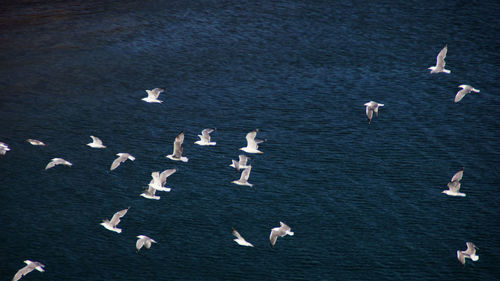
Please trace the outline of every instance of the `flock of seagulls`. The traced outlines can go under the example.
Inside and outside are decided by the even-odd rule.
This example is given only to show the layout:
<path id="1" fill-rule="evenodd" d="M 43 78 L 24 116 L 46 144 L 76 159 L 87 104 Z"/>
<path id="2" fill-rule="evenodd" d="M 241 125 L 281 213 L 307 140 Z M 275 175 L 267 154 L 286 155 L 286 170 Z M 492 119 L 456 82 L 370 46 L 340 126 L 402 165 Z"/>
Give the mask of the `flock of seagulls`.
<path id="1" fill-rule="evenodd" d="M 148 199 L 159 200 L 160 196 L 156 196 L 156 191 L 170 192 L 171 188 L 165 186 L 167 178 L 176 172 L 176 169 L 169 169 L 162 172 L 151 172 L 152 179 L 140 196 Z M 228 165 L 241 172 L 240 178 L 231 182 L 243 186 L 254 186 L 248 182 L 252 166 L 247 164 L 249 158 L 245 155 L 241 154 L 238 161 L 234 160 Z M 238 149 L 250 154 L 263 154 L 259 149 L 259 145 L 266 140 L 256 139 L 258 128 L 246 134 L 247 146 Z M 464 170 L 464 168 L 456 172 L 447 186 L 447 190 L 441 192 L 447 195 L 465 197 L 465 193 L 459 192 Z M 188 158 L 182 155 L 183 151 L 184 133 L 183 131 L 176 136 L 173 146 L 173 153 L 165 157 L 175 161 L 188 162 Z M 118 233 L 123 231 L 117 226 L 131 207 L 115 212 L 111 220 L 103 219 L 101 225 L 108 230 Z M 280 221 L 280 226 L 272 228 L 269 236 L 270 246 L 274 247 L 278 237 L 291 236 L 295 235 L 289 226 Z M 452 73 L 444 66 L 448 48 L 446 44 L 436 57 L 436 65 L 429 67 L 431 74 L 438 73 Z M 26 266 L 18 270 L 12 280 L 16 281 L 34 270 L 45 272 L 43 263 L 25 260 Z M 467 247 L 465 251 L 457 250 L 457 258 L 461 264 L 465 265 L 466 258 L 476 261 L 480 258 L 476 255 L 477 247 L 471 242 L 466 242 Z M 202 131 L 196 144 L 203 146 L 215 146 L 217 142 L 212 142 L 210 134 L 215 131 L 215 128 L 207 128 Z M 378 117 L 378 109 L 385 105 L 377 102 L 371 101 L 364 104 L 366 108 L 366 115 L 370 124 L 374 114 Z M 146 90 L 148 96 L 141 99 L 148 103 L 161 103 L 164 101 L 158 100 L 159 96 L 165 90 L 160 88 Z M 149 249 L 153 243 L 157 243 L 155 240 L 145 235 L 137 235 L 136 249 L 137 253 L 143 246 Z M 116 159 L 111 163 L 110 172 L 127 160 L 134 161 L 135 157 L 127 153 L 118 153 Z M 481 92 L 469 85 L 460 85 L 461 90 L 457 92 L 454 101 L 456 103 L 462 100 L 464 96 L 471 92 Z M 71 162 L 61 158 L 52 158 L 45 168 L 45 171 L 58 165 L 72 166 Z M 243 238 L 239 232 L 233 228 L 231 233 L 236 237 L 234 240 L 239 246 L 255 247 Z M 99 150 L 106 148 L 101 139 L 91 135 L 92 142 L 85 145 Z M 5 155 L 10 149 L 7 144 L 0 142 L 0 155 Z M 46 146 L 42 141 L 34 139 L 25 140 L 34 146 Z"/>
<path id="2" fill-rule="evenodd" d="M 459 192 L 461 185 L 460 181 L 461 181 L 463 176 L 464 168 L 462 167 L 459 171 L 455 173 L 450 182 L 447 184 L 448 190 L 443 190 L 442 193 L 450 196 L 454 196 L 465 197 L 467 194 Z M 429 67 L 431 74 L 436 73 L 443 73 L 450 74 L 451 70 L 445 69 L 445 60 L 447 53 L 448 48 L 446 44 L 445 46 L 439 53 L 436 60 L 436 66 Z M 461 264 L 465 266 L 465 258 L 469 258 L 473 261 L 476 261 L 480 258 L 475 254 L 476 250 L 476 246 L 471 242 L 466 242 L 467 247 L 467 251 L 461 251 L 457 250 L 457 257 Z M 465 95 L 471 92 L 479 93 L 481 90 L 476 89 L 469 85 L 460 85 L 461 90 L 455 95 L 454 102 L 457 103 L 462 100 Z"/>

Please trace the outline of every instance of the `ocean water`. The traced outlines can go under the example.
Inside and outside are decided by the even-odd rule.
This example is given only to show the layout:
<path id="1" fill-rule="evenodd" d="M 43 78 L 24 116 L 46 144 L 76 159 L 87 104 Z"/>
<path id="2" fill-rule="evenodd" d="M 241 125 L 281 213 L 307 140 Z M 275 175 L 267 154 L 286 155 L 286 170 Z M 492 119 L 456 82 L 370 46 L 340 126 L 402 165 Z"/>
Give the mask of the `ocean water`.
<path id="1" fill-rule="evenodd" d="M 0 137 L 12 150 L 0 158 L 0 279 L 9 281 L 27 258 L 46 264 L 45 273 L 34 271 L 22 280 L 459 280 L 500 280 L 500 247 L 500 129 L 499 84 L 500 4 L 494 1 L 121 1 L 2 1 L 0 12 Z M 231 184 L 240 174 L 228 166 L 245 144 L 245 134 L 258 127 L 258 137 L 268 140 L 260 146 L 263 155 L 250 155 L 252 188 Z M 138 195 L 151 179 L 151 172 L 174 168 L 178 171 L 168 179 L 171 193 L 158 192 L 162 200 L 146 200 Z M 468 197 L 450 197 L 441 193 L 454 173 L 465 166 L 461 189 Z M 164 157 L 172 152 L 173 139 L 181 131 L 185 132 L 184 153 L 189 163 L 174 162 Z M 456 249 L 464 250 L 466 240 L 476 243 L 480 260 L 462 265 L 456 260 Z M 119 226 L 124 230 L 121 234 L 108 231 L 98 224 L 125 207 L 131 207 Z M 269 247 L 269 232 L 282 221 L 290 225 L 296 235 L 279 238 L 274 248 Z M 448 44 L 447 66 L 451 74 L 428 74 L 444 44 Z M 217 127 L 212 136 L 217 146 L 203 147 L 194 144 L 202 128 Z M 164 87 L 160 105 L 141 102 L 147 88 Z M 159 242 L 150 249 L 135 253 L 136 235 L 145 234 Z M 369 125 L 363 104 L 371 100 L 386 104 Z M 482 92 L 469 94 L 458 104 L 452 102 L 460 84 L 471 84 Z M 138 158 L 110 172 L 109 167 L 119 152 L 127 152 Z M 241 247 L 232 241 L 231 228 L 236 228 L 255 248 Z M 56 156 L 74 163 L 72 167 L 58 166 L 45 172 L 45 165 Z M 87 148 L 90 134 L 100 137 L 108 148 L 102 150 Z M 35 148 L 24 141 L 28 138 L 42 139 L 48 146 Z"/>

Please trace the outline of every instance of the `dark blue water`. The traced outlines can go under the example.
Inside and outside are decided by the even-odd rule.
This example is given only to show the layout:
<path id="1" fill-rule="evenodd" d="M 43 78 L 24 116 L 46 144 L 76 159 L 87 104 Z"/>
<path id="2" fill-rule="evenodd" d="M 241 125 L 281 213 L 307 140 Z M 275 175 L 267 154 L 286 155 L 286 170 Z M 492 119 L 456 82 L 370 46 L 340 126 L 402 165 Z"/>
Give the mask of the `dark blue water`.
<path id="1" fill-rule="evenodd" d="M 10 280 L 26 258 L 46 264 L 46 273 L 32 272 L 22 280 L 456 280 L 500 280 L 500 166 L 500 106 L 499 90 L 500 4 L 495 1 L 295 1 L 105 1 L 22 1 L 5 2 L 0 10 L 0 141 L 8 144 L 12 150 L 0 158 L 0 279 Z M 228 166 L 245 144 L 245 134 L 256 128 L 267 142 L 261 145 L 262 155 L 251 155 L 252 172 L 250 179 L 254 189 L 229 183 L 240 175 Z M 173 192 L 160 194 L 159 202 L 139 197 L 152 172 L 177 167 L 178 171 L 167 180 Z M 164 157 L 172 152 L 172 142 L 179 131 L 185 130 L 184 155 L 190 159 L 188 163 L 174 162 Z M 450 197 L 441 193 L 454 173 L 465 166 L 461 189 L 468 197 Z M 479 261 L 462 266 L 456 258 L 456 249 L 464 250 L 466 240 L 478 245 Z M 99 223 L 127 206 L 132 207 L 120 223 L 122 234 L 106 231 Z M 269 233 L 281 220 L 291 226 L 296 235 L 278 239 L 275 249 L 269 248 Z M 448 43 L 447 67 L 452 74 L 428 74 L 439 50 Z M 217 127 L 212 135 L 217 147 L 202 147 L 194 144 L 201 129 Z M 363 104 L 371 100 L 386 104 L 371 124 L 367 123 Z M 141 102 L 147 88 L 165 87 L 161 105 Z M 135 252 L 135 235 L 145 234 L 159 241 L 148 251 Z M 109 167 L 118 152 L 129 152 L 138 159 L 110 172 Z M 452 102 L 460 84 L 471 84 L 482 92 L 468 95 L 457 105 Z M 240 247 L 232 241 L 231 228 L 236 228 L 255 248 Z M 45 172 L 44 166 L 56 156 L 73 162 L 72 168 L 58 166 Z M 109 148 L 101 150 L 87 148 L 90 134 L 100 137 Z M 32 137 L 48 143 L 46 147 L 33 147 L 24 141 Z"/>

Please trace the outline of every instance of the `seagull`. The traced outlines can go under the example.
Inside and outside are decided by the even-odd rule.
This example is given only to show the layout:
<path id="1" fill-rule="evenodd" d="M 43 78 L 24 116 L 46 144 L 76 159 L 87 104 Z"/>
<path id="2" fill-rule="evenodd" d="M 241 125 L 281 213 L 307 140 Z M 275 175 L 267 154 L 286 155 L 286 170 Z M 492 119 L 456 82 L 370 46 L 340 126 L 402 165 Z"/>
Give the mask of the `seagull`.
<path id="1" fill-rule="evenodd" d="M 259 151 L 258 148 L 258 144 L 263 142 L 266 140 L 255 139 L 256 135 L 257 135 L 258 129 L 255 129 L 255 130 L 248 133 L 247 133 L 246 137 L 247 145 L 248 146 L 240 148 L 239 150 L 243 150 L 244 152 L 251 153 L 257 153 L 261 154 L 264 152 Z"/>
<path id="2" fill-rule="evenodd" d="M 150 243 L 157 243 L 155 240 L 147 236 L 143 235 L 138 235 L 137 238 L 139 238 L 136 243 L 136 249 L 137 253 L 144 245 L 148 250 L 150 248 L 152 244 Z"/>
<path id="3" fill-rule="evenodd" d="M 365 107 L 366 105 L 366 115 L 368 119 L 368 120 L 370 124 L 373 116 L 373 114 L 374 112 L 377 117 L 378 115 L 378 111 L 379 107 L 385 106 L 382 104 L 372 101 L 369 102 L 364 104 Z"/>
<path id="4" fill-rule="evenodd" d="M 126 161 L 127 159 L 133 161 L 135 160 L 135 157 L 134 157 L 128 153 L 118 153 L 117 156 L 119 156 L 118 158 L 114 160 L 110 168 L 110 170 L 113 170 L 117 168 L 121 163 Z"/>
<path id="5" fill-rule="evenodd" d="M 461 186 L 460 182 L 463 176 L 464 168 L 461 169 L 461 170 L 456 173 L 455 174 L 447 185 L 448 186 L 448 190 L 443 190 L 442 193 L 444 193 L 450 196 L 459 196 L 464 197 L 467 195 L 464 193 L 460 193 L 459 190 Z"/>
<path id="6" fill-rule="evenodd" d="M 458 103 L 464 96 L 472 91 L 473 92 L 479 93 L 481 91 L 478 89 L 476 89 L 469 85 L 460 85 L 459 88 L 462 88 L 462 90 L 459 90 L 456 95 L 454 101 L 456 103 Z"/>
<path id="7" fill-rule="evenodd" d="M 201 139 L 199 140 L 194 143 L 203 146 L 211 146 L 216 145 L 216 142 L 210 142 L 211 136 L 210 138 L 210 133 L 211 133 L 216 129 L 209 128 L 202 130 L 202 135 L 198 135 L 198 137 Z"/>
<path id="8" fill-rule="evenodd" d="M 34 139 L 27 139 L 26 141 L 35 146 L 45 146 L 45 142 L 44 144 L 42 141 Z"/>
<path id="9" fill-rule="evenodd" d="M 144 192 L 139 195 L 143 197 L 145 197 L 143 198 L 158 200 L 160 199 L 160 196 L 156 196 L 155 194 L 157 189 L 156 188 L 155 189 L 153 185 L 154 179 L 153 181 L 152 179 L 147 188 L 145 188 Z"/>
<path id="10" fill-rule="evenodd" d="M 155 189 L 159 191 L 163 191 L 170 192 L 172 188 L 165 187 L 165 185 L 167 178 L 171 175 L 176 172 L 176 169 L 169 169 L 164 171 L 160 174 L 159 172 L 154 172 L 151 174 L 153 179 L 152 180 L 149 185 L 149 187 L 153 187 Z"/>
<path id="11" fill-rule="evenodd" d="M 105 219 L 101 224 L 103 226 L 107 229 L 114 232 L 121 233 L 122 231 L 123 230 L 116 227 L 120 222 L 120 218 L 121 218 L 126 214 L 130 207 L 127 208 L 122 210 L 115 213 L 112 218 L 111 221 Z"/>
<path id="12" fill-rule="evenodd" d="M 31 272 L 35 269 L 41 272 L 44 272 L 44 267 L 46 266 L 39 262 L 35 262 L 30 260 L 25 260 L 24 263 L 28 264 L 19 270 L 17 272 L 13 278 L 12 281 L 16 281 L 21 279 L 24 276 Z"/>
<path id="13" fill-rule="evenodd" d="M 249 166 L 248 167 L 244 169 L 239 180 L 235 180 L 231 182 L 234 183 L 238 185 L 243 185 L 252 187 L 254 185 L 249 183 L 248 184 L 248 180 L 251 170 L 251 168 L 253 167 Z"/>
<path id="14" fill-rule="evenodd" d="M 157 99 L 162 92 L 164 92 L 164 89 L 158 88 L 156 88 L 151 90 L 146 90 L 148 96 L 144 98 L 141 99 L 149 103 L 162 103 L 162 101 Z"/>
<path id="15" fill-rule="evenodd" d="M 247 163 L 248 159 L 249 158 L 244 155 L 242 154 L 243 155 L 239 155 L 239 161 L 233 160 L 232 159 L 232 164 L 228 165 L 234 168 L 238 171 L 241 169 L 243 169 L 248 168 Z"/>
<path id="16" fill-rule="evenodd" d="M 0 142 L 0 155 L 5 155 L 7 151 L 10 151 L 10 149 L 7 144 L 6 144 L 2 142 Z"/>
<path id="17" fill-rule="evenodd" d="M 47 165 L 45 169 L 46 170 L 51 168 L 57 165 L 61 165 L 72 166 L 72 163 L 69 162 L 61 158 L 53 158 Z"/>
<path id="18" fill-rule="evenodd" d="M 466 242 L 467 247 L 468 248 L 464 251 L 457 250 L 457 257 L 460 262 L 463 265 L 465 265 L 465 258 L 468 258 L 472 260 L 472 261 L 476 261 L 480 258 L 476 255 L 476 249 L 479 249 L 471 242 Z"/>
<path id="19" fill-rule="evenodd" d="M 446 64 L 444 60 L 446 56 L 447 52 L 447 45 L 445 45 L 445 46 L 439 53 L 436 60 L 436 66 L 432 66 L 427 69 L 430 69 L 431 70 L 430 74 L 434 73 L 438 73 L 442 72 L 447 73 L 451 73 L 451 71 L 444 68 Z"/>
<path id="20" fill-rule="evenodd" d="M 275 244 L 278 237 L 278 236 L 283 237 L 288 234 L 288 235 L 293 236 L 294 234 L 295 233 L 290 231 L 291 229 L 289 226 L 282 222 L 280 222 L 280 227 L 278 227 L 272 228 L 270 235 L 270 243 L 271 247 L 274 247 Z"/>
<path id="21" fill-rule="evenodd" d="M 232 234 L 238 238 L 232 240 L 236 242 L 236 243 L 242 246 L 245 246 L 254 247 L 251 243 L 247 242 L 239 233 L 238 231 L 233 228 L 232 230 Z"/>
<path id="22" fill-rule="evenodd" d="M 186 157 L 182 157 L 183 147 L 182 149 L 182 144 L 184 140 L 184 133 L 182 130 L 176 137 L 174 143 L 173 154 L 165 156 L 168 158 L 172 160 L 177 161 L 188 162 L 188 158 Z"/>
<path id="23" fill-rule="evenodd" d="M 106 148 L 106 146 L 104 146 L 100 138 L 93 136 L 89 136 L 92 138 L 93 142 L 86 144 L 88 146 L 94 148 Z"/>

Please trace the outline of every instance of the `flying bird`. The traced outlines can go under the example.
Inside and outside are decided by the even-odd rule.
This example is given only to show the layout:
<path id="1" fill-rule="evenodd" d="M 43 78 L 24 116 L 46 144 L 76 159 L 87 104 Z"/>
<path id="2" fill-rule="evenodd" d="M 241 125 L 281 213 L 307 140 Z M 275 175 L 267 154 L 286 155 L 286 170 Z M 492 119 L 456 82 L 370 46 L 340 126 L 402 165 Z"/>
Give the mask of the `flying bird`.
<path id="1" fill-rule="evenodd" d="M 113 232 L 121 233 L 122 231 L 122 229 L 116 227 L 120 222 L 120 218 L 122 218 L 126 214 L 130 207 L 127 208 L 122 210 L 115 213 L 110 221 L 106 219 L 101 223 L 100 224 L 110 231 L 115 231 Z"/>
<path id="2" fill-rule="evenodd" d="M 447 73 L 451 73 L 451 71 L 444 68 L 446 64 L 445 61 L 446 56 L 447 52 L 447 45 L 445 45 L 445 46 L 439 53 L 436 59 L 436 65 L 434 66 L 429 67 L 428 69 L 432 70 L 431 71 L 430 73 L 438 73 L 442 72 Z"/>
<path id="3" fill-rule="evenodd" d="M 366 115 L 368 119 L 368 120 L 370 124 L 373 116 L 373 114 L 374 112 L 377 117 L 378 115 L 378 111 L 379 107 L 385 106 L 382 104 L 372 101 L 369 102 L 364 104 L 364 105 L 366 108 Z"/>
<path id="4" fill-rule="evenodd" d="M 128 153 L 118 153 L 117 156 L 119 156 L 118 158 L 113 161 L 111 166 L 110 169 L 111 171 L 117 168 L 119 165 L 127 160 L 129 160 L 134 161 L 135 159 L 135 157 L 134 157 Z"/>
<path id="5" fill-rule="evenodd" d="M 144 192 L 139 195 L 147 199 L 151 199 L 158 200 L 160 199 L 160 196 L 156 196 L 156 191 L 157 189 L 153 187 L 152 182 L 153 184 L 153 180 L 152 180 L 149 185 L 144 191 Z"/>
<path id="6" fill-rule="evenodd" d="M 155 240 L 147 236 L 143 235 L 138 235 L 137 238 L 139 238 L 136 243 L 136 249 L 137 253 L 144 245 L 146 249 L 150 249 L 150 248 L 152 244 L 150 243 L 157 243 Z"/>
<path id="7" fill-rule="evenodd" d="M 44 144 L 42 141 L 34 139 L 27 139 L 26 141 L 32 145 L 37 146 L 45 146 L 45 142 Z"/>
<path id="8" fill-rule="evenodd" d="M 72 163 L 61 158 L 53 158 L 47 165 L 45 168 L 45 170 L 49 169 L 57 165 L 61 165 L 72 166 Z"/>
<path id="9" fill-rule="evenodd" d="M 240 148 L 239 150 L 243 150 L 244 152 L 251 153 L 256 153 L 260 154 L 264 153 L 260 151 L 258 149 L 258 144 L 263 142 L 266 140 L 256 139 L 255 138 L 257 134 L 258 130 L 259 129 L 255 129 L 255 130 L 248 133 L 247 133 L 246 137 L 247 145 L 248 146 Z"/>
<path id="10" fill-rule="evenodd" d="M 146 90 L 148 96 L 144 98 L 141 99 L 144 101 L 150 103 L 162 103 L 162 101 L 160 100 L 158 100 L 159 95 L 164 92 L 164 89 L 158 88 L 157 88 L 150 90 Z"/>
<path id="11" fill-rule="evenodd" d="M 247 166 L 249 167 L 245 168 L 241 174 L 240 179 L 232 181 L 232 183 L 234 183 L 238 185 L 243 185 L 252 187 L 254 185 L 249 183 L 248 184 L 248 180 L 251 170 L 252 167 L 251 166 Z"/>
<path id="12" fill-rule="evenodd" d="M 0 142 L 0 155 L 5 155 L 7 151 L 10 151 L 10 149 L 7 144 L 6 144 L 2 142 Z"/>
<path id="13" fill-rule="evenodd" d="M 479 249 L 471 242 L 466 242 L 467 247 L 468 248 L 464 251 L 457 250 L 457 257 L 461 264 L 464 265 L 465 265 L 465 258 L 468 258 L 472 260 L 472 261 L 476 261 L 480 258 L 476 255 L 476 249 Z"/>
<path id="14" fill-rule="evenodd" d="M 447 184 L 448 190 L 443 190 L 442 193 L 444 193 L 450 196 L 459 196 L 464 197 L 467 195 L 464 193 L 460 193 L 459 191 L 461 186 L 460 182 L 463 176 L 464 168 L 461 169 L 461 170 L 456 173 L 455 174 L 452 178 L 450 182 Z"/>
<path id="15" fill-rule="evenodd" d="M 245 246 L 254 247 L 251 243 L 247 242 L 239 233 L 238 231 L 233 228 L 232 230 L 232 234 L 238 238 L 232 240 L 236 242 L 236 243 L 242 246 Z"/>
<path id="16" fill-rule="evenodd" d="M 234 168 L 238 171 L 241 169 L 243 169 L 248 168 L 247 164 L 248 158 L 246 155 L 241 154 L 240 156 L 239 154 L 239 161 L 233 160 L 232 159 L 232 164 L 228 165 Z"/>
<path id="17" fill-rule="evenodd" d="M 92 138 L 92 142 L 87 144 L 86 145 L 93 148 L 106 148 L 106 146 L 104 146 L 100 138 L 93 136 L 89 136 Z"/>
<path id="18" fill-rule="evenodd" d="M 159 172 L 154 172 L 150 175 L 152 175 L 152 180 L 149 185 L 151 187 L 159 191 L 163 191 L 170 192 L 172 188 L 165 187 L 166 181 L 169 176 L 176 172 L 176 169 L 169 169 L 164 171 L 160 174 Z"/>
<path id="19" fill-rule="evenodd" d="M 17 272 L 13 278 L 12 281 L 16 281 L 21 279 L 24 276 L 36 269 L 37 270 L 41 272 L 44 272 L 44 267 L 46 266 L 39 262 L 35 262 L 30 260 L 25 260 L 24 263 L 28 264 L 19 270 Z"/>
<path id="20" fill-rule="evenodd" d="M 462 89 L 458 91 L 455 97 L 454 102 L 457 103 L 466 95 L 472 91 L 473 92 L 479 93 L 481 91 L 478 89 L 476 89 L 469 85 L 460 85 L 459 88 L 463 88 Z"/>
<path id="21" fill-rule="evenodd" d="M 182 156 L 183 149 L 182 145 L 184 140 L 184 133 L 182 130 L 176 137 L 174 141 L 173 154 L 165 156 L 168 158 L 172 160 L 177 161 L 188 162 L 188 158 Z"/>
<path id="22" fill-rule="evenodd" d="M 208 128 L 203 130 L 202 131 L 202 135 L 198 135 L 198 137 L 201 139 L 197 141 L 194 143 L 203 146 L 211 146 L 216 145 L 216 142 L 211 142 L 210 132 L 211 133 L 216 129 Z"/>
<path id="23" fill-rule="evenodd" d="M 272 228 L 270 235 L 270 243 L 271 247 L 274 247 L 278 237 L 283 237 L 286 235 L 294 236 L 294 232 L 291 232 L 291 228 L 289 226 L 282 222 L 280 222 L 280 227 L 278 227 Z"/>

